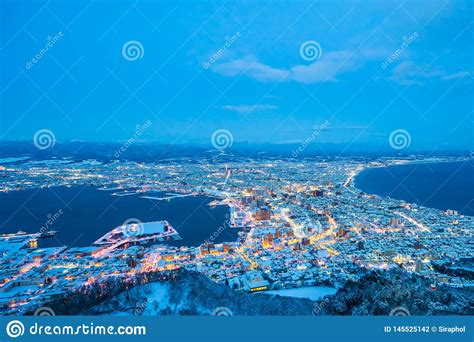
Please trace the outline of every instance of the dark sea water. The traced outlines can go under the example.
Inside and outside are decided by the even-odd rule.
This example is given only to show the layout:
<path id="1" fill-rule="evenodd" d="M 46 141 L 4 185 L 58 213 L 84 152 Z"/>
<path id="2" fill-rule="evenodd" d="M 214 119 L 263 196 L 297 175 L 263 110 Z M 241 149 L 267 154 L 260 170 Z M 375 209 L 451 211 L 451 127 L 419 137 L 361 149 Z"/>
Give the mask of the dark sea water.
<path id="1" fill-rule="evenodd" d="M 462 214 L 474 216 L 474 169 L 473 160 L 463 162 L 455 162 L 400 165 L 383 168 L 376 168 L 365 170 L 358 175 L 355 180 L 356 187 L 367 193 L 385 196 L 429 207 L 443 210 L 450 209 L 456 210 Z"/>
<path id="2" fill-rule="evenodd" d="M 214 199 L 203 196 L 193 196 L 173 199 L 169 201 L 160 201 L 141 198 L 137 195 L 119 196 L 113 196 L 111 191 L 101 191 L 89 186 L 77 186 L 72 188 L 62 187 L 35 189 L 5 193 L 0 193 L 0 234 L 16 232 L 20 230 L 28 232 L 38 232 L 46 223 L 49 215 L 58 217 L 49 228 L 61 232 L 53 238 L 41 240 L 41 246 L 62 245 L 87 246 L 112 229 L 122 224 L 127 220 L 133 218 L 144 222 L 166 220 L 177 230 L 183 239 L 169 244 L 180 246 L 195 246 L 200 244 L 211 236 L 217 229 L 223 225 L 229 208 L 222 206 L 212 208 L 207 205 Z M 237 229 L 227 228 L 218 235 L 214 242 L 234 241 L 237 236 Z M 151 194 L 158 196 L 165 194 Z"/>

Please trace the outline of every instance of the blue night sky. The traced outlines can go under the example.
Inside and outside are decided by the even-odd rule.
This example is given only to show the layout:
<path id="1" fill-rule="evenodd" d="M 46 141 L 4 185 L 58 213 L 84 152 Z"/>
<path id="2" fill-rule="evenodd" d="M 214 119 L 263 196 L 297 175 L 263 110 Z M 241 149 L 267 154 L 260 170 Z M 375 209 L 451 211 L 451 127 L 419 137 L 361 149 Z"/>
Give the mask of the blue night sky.
<path id="1" fill-rule="evenodd" d="M 473 6 L 471 1 L 254 1 L 49 1 L 2 0 L 0 10 L 1 39 L 0 50 L 0 140 L 31 140 L 36 131 L 46 128 L 53 131 L 58 141 L 80 140 L 91 141 L 125 141 L 149 119 L 153 124 L 140 135 L 140 140 L 164 143 L 208 143 L 213 132 L 219 129 L 228 129 L 236 142 L 265 143 L 293 143 L 302 141 L 327 120 L 327 127 L 315 137 L 315 143 L 349 143 L 358 145 L 385 146 L 390 132 L 401 128 L 410 133 L 412 148 L 434 150 L 473 149 Z M 316 41 L 321 47 L 319 59 L 302 58 L 299 46 L 308 41 Z M 122 48 L 129 40 L 141 43 L 141 58 L 131 61 L 124 57 Z M 51 46 L 41 55 L 42 50 L 49 41 Z"/>

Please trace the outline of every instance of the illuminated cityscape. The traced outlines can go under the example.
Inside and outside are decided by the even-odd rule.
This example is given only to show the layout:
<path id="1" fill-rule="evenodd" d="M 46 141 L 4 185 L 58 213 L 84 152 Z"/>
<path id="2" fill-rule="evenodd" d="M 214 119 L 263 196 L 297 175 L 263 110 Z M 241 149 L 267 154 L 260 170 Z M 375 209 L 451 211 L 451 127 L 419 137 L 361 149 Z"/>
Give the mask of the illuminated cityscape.
<path id="1" fill-rule="evenodd" d="M 158 163 L 143 163 L 122 161 L 102 162 L 95 160 L 74 161 L 69 159 L 36 161 L 8 158 L 2 160 L 0 172 L 0 191 L 7 193 L 29 189 L 80 186 L 93 186 L 101 190 L 113 191 L 114 196 L 139 196 L 152 201 L 172 201 L 176 197 L 204 195 L 215 199 L 208 205 L 229 207 L 229 214 L 226 221 L 199 246 L 171 246 L 168 242 L 181 239 L 179 232 L 161 217 L 155 222 L 128 221 L 99 238 L 90 246 L 71 246 L 41 247 L 41 241 L 53 238 L 62 212 L 50 215 L 51 224 L 45 229 L 0 235 L 1 265 L 9 265 L 0 269 L 0 309 L 3 314 L 20 314 L 31 313 L 58 297 L 96 291 L 107 292 L 113 282 L 129 286 L 146 283 L 179 269 L 199 272 L 214 282 L 245 293 L 302 288 L 323 285 L 339 289 L 348 281 L 358 281 L 364 270 L 401 269 L 430 280 L 433 292 L 442 287 L 473 290 L 474 281 L 455 272 L 443 272 L 441 268 L 472 257 L 474 218 L 451 210 L 443 211 L 384 197 L 364 193 L 355 187 L 355 178 L 362 170 L 399 164 L 443 162 L 461 160 L 455 157 L 421 158 L 380 158 L 369 162 L 347 157 L 324 159 L 231 158 L 217 157 L 213 162 L 184 158 Z M 216 244 L 216 238 L 228 230 L 239 230 L 238 239 Z M 166 195 L 159 197 L 151 194 L 159 191 Z"/>

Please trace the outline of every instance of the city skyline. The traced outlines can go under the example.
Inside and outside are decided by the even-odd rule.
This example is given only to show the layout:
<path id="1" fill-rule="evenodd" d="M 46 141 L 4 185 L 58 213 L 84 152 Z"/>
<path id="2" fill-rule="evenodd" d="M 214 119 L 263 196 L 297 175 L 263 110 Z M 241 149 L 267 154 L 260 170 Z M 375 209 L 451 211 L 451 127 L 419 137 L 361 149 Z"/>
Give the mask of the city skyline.
<path id="1" fill-rule="evenodd" d="M 6 315 L 30 314 L 37 315 L 170 315 L 387 315 L 394 316 L 450 314 L 472 315 L 472 256 L 473 202 L 469 192 L 462 198 L 460 190 L 472 187 L 472 159 L 459 156 L 421 156 L 296 160 L 285 158 L 239 157 L 223 154 L 210 161 L 200 158 L 178 158 L 148 163 L 120 160 L 102 162 L 95 159 L 78 160 L 67 158 L 36 160 L 32 158 L 2 158 L 0 199 L 7 203 L 0 211 L 3 224 L 0 236 L 0 252 L 10 267 L 2 269 L 0 285 L 0 312 Z M 174 286 L 184 281 L 188 290 Z M 250 296 L 254 291 L 270 297 Z M 196 281 L 202 284 L 189 291 Z"/>

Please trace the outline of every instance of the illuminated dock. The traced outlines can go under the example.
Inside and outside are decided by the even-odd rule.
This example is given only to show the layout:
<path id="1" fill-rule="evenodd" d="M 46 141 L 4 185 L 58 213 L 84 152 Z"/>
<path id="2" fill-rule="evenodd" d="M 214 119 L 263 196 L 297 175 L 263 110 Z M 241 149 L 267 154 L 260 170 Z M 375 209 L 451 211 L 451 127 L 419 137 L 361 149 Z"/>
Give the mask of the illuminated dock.
<path id="1" fill-rule="evenodd" d="M 158 242 L 162 242 L 170 240 L 177 240 L 181 239 L 177 231 L 166 221 L 155 221 L 157 222 L 135 223 L 125 224 L 115 228 L 94 242 L 93 245 L 113 245 L 117 247 L 127 243 L 144 243 L 156 241 Z"/>
<path id="2" fill-rule="evenodd" d="M 166 194 L 168 195 L 164 197 L 148 196 L 140 196 L 140 198 L 155 200 L 161 201 L 166 200 L 168 201 L 177 198 L 181 198 L 185 197 L 194 196 L 193 192 L 188 194 Z"/>

